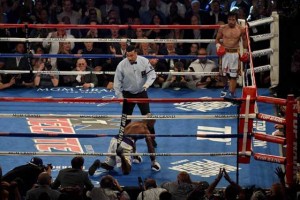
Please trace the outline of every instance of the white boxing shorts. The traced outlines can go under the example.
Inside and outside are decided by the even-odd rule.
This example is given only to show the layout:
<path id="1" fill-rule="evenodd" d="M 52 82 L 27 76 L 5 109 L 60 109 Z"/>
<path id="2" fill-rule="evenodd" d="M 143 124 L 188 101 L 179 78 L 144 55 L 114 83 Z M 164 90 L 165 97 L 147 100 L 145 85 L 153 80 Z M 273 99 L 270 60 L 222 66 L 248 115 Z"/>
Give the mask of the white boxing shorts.
<path id="1" fill-rule="evenodd" d="M 222 58 L 222 70 L 223 76 L 229 75 L 229 77 L 236 78 L 238 77 L 239 59 L 239 54 L 237 53 L 229 53 L 227 52 Z"/>
<path id="2" fill-rule="evenodd" d="M 127 137 L 124 137 L 122 142 L 121 142 L 120 146 L 123 150 L 123 153 L 133 153 L 134 145 L 134 141 L 131 139 Z M 117 167 L 121 167 L 121 161 L 120 157 L 116 156 L 107 156 L 105 160 L 105 163 L 112 167 L 116 166 L 117 164 Z M 118 139 L 115 137 L 113 137 L 110 142 L 109 148 L 108 149 L 108 153 L 116 153 Z M 131 156 L 125 156 L 125 158 L 131 166 L 132 160 Z"/>

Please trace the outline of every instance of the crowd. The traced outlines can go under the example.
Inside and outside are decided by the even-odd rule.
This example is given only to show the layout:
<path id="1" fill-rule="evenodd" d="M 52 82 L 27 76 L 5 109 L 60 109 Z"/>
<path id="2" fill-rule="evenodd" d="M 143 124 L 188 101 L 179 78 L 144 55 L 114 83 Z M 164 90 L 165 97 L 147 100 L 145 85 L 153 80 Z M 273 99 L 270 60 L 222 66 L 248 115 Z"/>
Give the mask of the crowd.
<path id="1" fill-rule="evenodd" d="M 2 0 L 0 6 L 1 13 L 0 18 L 0 23 L 27 24 L 81 24 L 96 25 L 107 24 L 116 25 L 120 24 L 147 25 L 181 24 L 200 25 L 226 24 L 228 13 L 233 12 L 237 13 L 239 19 L 254 20 L 269 16 L 276 7 L 276 2 L 268 0 L 191 0 L 143 0 L 139 1 L 127 0 L 103 0 L 99 1 L 91 0 L 65 0 L 61 1 L 51 0 L 26 0 L 22 1 Z M 88 29 L 44 28 L 29 29 L 25 28 L 0 28 L 0 37 L 67 38 L 124 38 L 153 39 L 157 38 L 166 39 L 212 39 L 216 37 L 217 30 L 203 29 L 178 29 L 174 30 L 144 29 L 131 29 L 127 30 L 115 28 L 109 30 L 92 28 Z M 101 58 L 85 59 L 65 58 L 61 57 L 55 58 L 33 58 L 29 56 L 18 56 L 8 58 L 0 57 L 0 70 L 15 70 L 66 71 L 115 71 L 118 64 L 123 58 Z M 32 53 L 37 54 L 101 54 L 126 55 L 126 43 L 60 42 L 56 41 L 27 43 L 20 42 L 2 42 L 0 49 L 0 53 L 12 53 L 28 55 Z M 26 74 L 0 74 L 0 89 L 12 87 L 41 87 L 78 86 L 86 88 L 95 87 L 105 87 L 109 89 L 113 88 L 114 74 L 102 74 L 90 77 L 90 75 L 75 76 L 32 73 Z M 216 55 L 216 49 L 215 44 L 199 43 L 171 43 L 140 43 L 134 44 L 139 55 Z M 157 72 L 182 71 L 190 71 L 203 72 L 218 71 L 219 63 L 218 59 L 196 59 L 192 60 L 186 59 L 152 59 L 151 64 Z M 187 88 L 194 89 L 206 87 L 223 87 L 224 85 L 218 76 L 177 76 L 159 75 L 152 87 L 175 88 Z M 256 81 L 263 86 L 268 86 L 269 74 L 262 72 Z M 254 64 L 266 64 L 263 59 L 258 58 Z M 264 32 L 266 27 L 260 27 L 253 32 Z M 261 49 L 262 42 L 258 45 Z"/>
<path id="2" fill-rule="evenodd" d="M 87 172 L 83 170 L 84 162 L 84 158 L 80 156 L 72 158 L 70 167 L 60 170 L 55 180 L 52 180 L 51 173 L 51 165 L 45 166 L 42 159 L 38 157 L 34 157 L 25 165 L 18 166 L 5 174 L 1 171 L 0 200 L 94 200 L 166 200 L 200 200 L 204 199 L 233 200 L 239 199 L 244 200 L 288 200 L 296 199 L 296 187 L 285 187 L 285 172 L 280 167 L 276 168 L 275 173 L 278 177 L 279 181 L 271 185 L 269 189 L 257 188 L 243 188 L 231 179 L 225 168 L 220 168 L 215 180 L 211 183 L 199 180 L 193 181 L 188 173 L 183 171 L 178 173 L 176 180 L 164 182 L 159 185 L 156 180 L 150 177 L 143 180 L 139 177 L 139 185 L 137 185 L 138 191 L 136 194 L 127 188 L 120 185 L 117 179 L 110 175 L 104 175 L 100 177 L 99 186 L 93 185 L 89 177 Z M 228 186 L 224 189 L 217 189 L 218 184 L 223 177 L 228 182 Z"/>

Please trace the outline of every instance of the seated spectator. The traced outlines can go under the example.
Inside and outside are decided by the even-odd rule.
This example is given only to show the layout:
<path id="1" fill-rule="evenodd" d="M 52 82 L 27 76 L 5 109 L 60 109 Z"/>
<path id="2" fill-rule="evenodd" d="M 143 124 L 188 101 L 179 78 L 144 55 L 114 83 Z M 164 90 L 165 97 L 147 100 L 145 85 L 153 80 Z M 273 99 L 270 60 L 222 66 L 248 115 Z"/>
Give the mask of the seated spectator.
<path id="1" fill-rule="evenodd" d="M 94 46 L 95 43 L 93 42 L 84 42 L 84 48 L 79 50 L 78 53 L 79 54 L 83 54 L 96 55 L 103 54 L 102 50 L 95 47 Z M 102 58 L 91 58 L 93 59 L 88 59 L 88 66 L 90 66 L 93 70 L 94 71 L 98 72 L 103 71 L 104 68 L 106 64 L 106 59 Z M 110 77 L 110 75 L 104 74 L 98 74 L 97 76 L 96 74 L 98 81 L 98 86 L 103 87 L 107 87 L 107 89 L 113 89 L 109 87 Z M 89 36 L 88 38 L 90 38 Z"/>
<path id="2" fill-rule="evenodd" d="M 164 89 L 169 88 L 175 88 L 173 89 L 178 90 L 182 88 L 187 88 L 187 81 L 188 81 L 184 75 L 173 75 L 170 73 L 167 78 L 165 82 L 162 84 L 162 88 Z M 176 61 L 174 68 L 174 72 L 184 72 L 184 66 L 182 62 L 178 61 L 177 63 Z M 170 72 L 173 72 L 173 70 L 170 70 Z"/>
<path id="3" fill-rule="evenodd" d="M 48 50 L 46 51 L 50 53 L 48 54 L 58 54 L 58 53 L 60 49 L 60 42 L 58 41 L 52 41 L 50 42 L 46 40 L 44 41 L 43 42 L 43 47 Z M 57 31 L 50 32 L 47 37 L 47 39 L 54 38 L 74 38 L 74 36 L 66 32 L 68 31 L 64 28 L 57 28 Z M 56 66 L 56 58 L 51 58 L 51 62 L 52 66 Z M 75 45 L 74 42 L 70 42 L 71 46 L 71 50 L 73 49 Z M 59 22 L 59 24 L 64 24 L 64 22 Z"/>
<path id="4" fill-rule="evenodd" d="M 15 77 L 9 77 L 11 78 L 7 80 L 7 79 L 1 77 L 5 77 L 5 74 L 0 74 L 0 90 L 1 90 L 12 87 L 15 83 L 16 81 L 15 82 Z"/>
<path id="5" fill-rule="evenodd" d="M 149 58 L 149 62 L 153 68 L 154 68 L 155 72 L 168 72 L 168 69 L 164 62 L 160 62 L 160 60 L 156 58 Z M 157 78 L 155 80 L 153 84 L 153 86 L 157 88 L 162 87 L 162 85 L 166 80 L 167 79 L 167 75 L 165 74 L 157 74 Z M 149 49 L 149 56 L 155 56 L 157 55 L 156 52 L 151 49 L 150 51 Z"/>
<path id="6" fill-rule="evenodd" d="M 60 170 L 55 180 L 51 185 L 52 189 L 57 189 L 59 188 L 62 193 L 66 195 L 66 198 L 72 199 L 80 199 L 85 196 L 85 192 L 88 191 L 92 190 L 94 186 L 90 180 L 87 172 L 83 171 L 84 158 L 79 156 L 75 157 L 71 160 L 71 168 L 68 168 Z"/>
<path id="7" fill-rule="evenodd" d="M 144 183 L 144 189 L 145 191 L 140 192 L 137 198 L 137 200 L 159 200 L 160 195 L 162 192 L 166 192 L 168 190 L 161 188 L 157 187 L 156 181 L 154 179 L 148 178 L 150 179 L 146 179 Z"/>
<path id="8" fill-rule="evenodd" d="M 27 164 L 16 167 L 10 171 L 3 175 L 2 180 L 7 182 L 9 183 L 13 181 L 17 181 L 21 196 L 23 197 L 25 196 L 27 191 L 31 189 L 37 181 L 39 174 L 46 171 L 50 174 L 51 172 L 51 167 L 45 167 L 41 158 L 37 157 L 33 157 Z"/>
<path id="9" fill-rule="evenodd" d="M 189 174 L 186 172 L 180 172 L 177 176 L 177 180 L 172 182 L 167 182 L 162 184 L 161 187 L 165 189 L 172 194 L 172 199 L 181 200 L 182 200 L 186 199 L 189 194 L 196 188 L 196 185 L 192 183 L 192 181 Z"/>
<path id="10" fill-rule="evenodd" d="M 115 200 L 119 199 L 126 200 L 130 200 L 130 197 L 126 191 L 124 191 L 115 178 L 109 175 L 105 175 L 107 176 L 103 176 L 100 181 L 100 187 L 96 188 L 91 189 L 93 190 L 87 195 L 92 199 L 90 200 L 111 200 L 111 199 Z"/>
<path id="11" fill-rule="evenodd" d="M 27 57 L 23 56 L 26 52 L 25 49 L 25 43 L 21 42 L 17 42 L 13 51 L 16 55 L 17 56 L 13 57 L 5 58 L 1 64 L 1 68 L 4 70 L 22 70 L 20 71 L 26 70 L 30 70 L 31 68 L 30 64 L 32 59 L 29 61 Z M 2 76 L 2 80 L 6 83 L 10 82 L 13 77 L 14 77 L 15 81 L 14 87 L 33 87 L 33 74 L 31 73 L 26 73 L 22 74 L 10 74 L 4 75 Z M 19 55 L 19 54 L 23 54 L 23 55 Z"/>
<path id="12" fill-rule="evenodd" d="M 40 196 L 43 195 L 50 197 L 51 200 L 58 200 L 60 195 L 60 192 L 56 190 L 51 189 L 50 186 L 52 177 L 46 172 L 42 172 L 38 177 L 37 184 L 36 186 L 27 192 L 26 196 L 26 200 L 38 200 L 42 197 Z"/>
<path id="13" fill-rule="evenodd" d="M 194 72 L 212 72 L 214 68 L 216 68 L 215 64 L 213 61 L 206 58 L 199 58 L 190 64 L 189 69 L 189 71 Z M 205 88 L 208 86 L 209 86 L 212 81 L 212 77 L 210 76 L 205 75 L 201 75 L 197 74 L 199 75 L 194 75 L 188 76 L 188 81 L 187 85 L 190 89 Z M 206 49 L 204 48 L 200 48 L 198 51 L 198 55 L 201 56 L 207 56 Z"/>
<path id="14" fill-rule="evenodd" d="M 166 191 L 165 191 L 161 193 L 160 192 L 159 199 L 160 200 L 172 200 L 172 194 L 170 192 Z"/>
<path id="15" fill-rule="evenodd" d="M 36 87 L 46 88 L 49 87 L 57 87 L 59 83 L 59 75 L 57 74 L 48 74 L 36 73 L 34 80 L 34 83 Z M 40 63 L 40 65 L 38 71 L 57 72 L 58 70 L 54 67 L 53 67 L 49 61 L 47 61 Z"/>
<path id="16" fill-rule="evenodd" d="M 93 69 L 88 66 L 87 63 L 86 59 L 82 58 L 79 58 L 76 63 L 76 67 L 74 71 L 83 72 L 87 71 L 92 73 L 85 74 L 80 74 L 72 76 L 66 76 L 65 80 L 66 82 L 67 83 L 74 87 L 83 87 L 84 89 L 93 88 L 98 85 L 98 80 L 96 74 L 92 74 Z"/>

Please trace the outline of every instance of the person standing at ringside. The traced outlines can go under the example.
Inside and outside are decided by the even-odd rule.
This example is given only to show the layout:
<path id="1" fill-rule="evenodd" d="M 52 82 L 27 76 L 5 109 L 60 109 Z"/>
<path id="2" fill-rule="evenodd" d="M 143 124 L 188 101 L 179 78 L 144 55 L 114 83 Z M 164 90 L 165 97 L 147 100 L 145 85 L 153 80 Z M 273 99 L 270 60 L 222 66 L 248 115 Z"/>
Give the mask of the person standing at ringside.
<path id="1" fill-rule="evenodd" d="M 222 66 L 220 71 L 221 75 L 225 77 L 223 81 L 226 81 L 224 89 L 221 93 L 221 97 L 228 95 L 228 97 L 235 98 L 235 92 L 237 85 L 237 79 L 241 72 L 241 65 L 240 61 L 247 62 L 249 56 L 247 52 L 248 45 L 247 44 L 247 40 L 246 36 L 245 29 L 238 24 L 238 18 L 237 13 L 231 11 L 228 15 L 228 23 L 220 27 L 217 34 L 215 42 L 216 42 L 217 55 L 221 57 L 222 61 Z M 244 51 L 243 55 L 239 55 L 239 42 L 242 37 Z M 229 85 L 226 84 L 229 79 Z"/>
<path id="2" fill-rule="evenodd" d="M 148 98 L 147 90 L 153 83 L 156 79 L 156 74 L 154 69 L 151 65 L 148 59 L 138 55 L 136 51 L 135 46 L 129 45 L 126 49 L 126 58 L 121 61 L 118 65 L 115 73 L 114 82 L 114 88 L 117 98 Z M 123 109 L 123 114 L 132 115 L 135 105 L 137 104 L 142 115 L 146 115 L 151 113 L 149 103 L 128 103 Z M 151 134 L 155 134 L 155 130 L 152 126 L 149 130 Z M 153 144 L 156 148 L 157 144 L 153 136 Z M 131 121 L 127 120 L 126 125 Z"/>

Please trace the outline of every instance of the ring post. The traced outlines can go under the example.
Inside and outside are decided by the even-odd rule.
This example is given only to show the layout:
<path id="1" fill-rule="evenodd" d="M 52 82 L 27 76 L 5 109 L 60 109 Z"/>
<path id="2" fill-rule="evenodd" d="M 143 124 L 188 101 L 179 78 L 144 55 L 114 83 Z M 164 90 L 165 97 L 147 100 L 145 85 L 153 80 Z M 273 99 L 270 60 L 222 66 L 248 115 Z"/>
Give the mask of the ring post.
<path id="1" fill-rule="evenodd" d="M 291 187 L 293 183 L 297 176 L 297 107 L 294 96 L 292 95 L 288 95 L 286 109 L 286 141 L 287 145 L 286 154 L 286 184 Z"/>
<path id="2" fill-rule="evenodd" d="M 252 151 L 251 146 L 251 138 L 247 137 L 252 133 L 253 125 L 253 119 L 246 116 L 244 117 L 246 118 L 242 118 L 239 120 L 238 133 L 242 135 L 243 136 L 238 139 L 238 149 L 240 153 L 248 152 Z M 249 96 L 250 98 L 251 99 L 256 98 L 257 92 L 257 91 L 256 87 L 252 86 L 248 86 L 243 88 L 242 98 L 247 98 L 247 100 L 242 103 L 240 110 L 240 114 L 250 115 L 248 114 L 250 113 L 254 113 L 255 111 L 255 102 L 249 100 Z M 238 162 L 246 164 L 246 163 L 250 163 L 250 160 L 251 156 L 243 155 L 243 154 L 238 156 Z"/>

